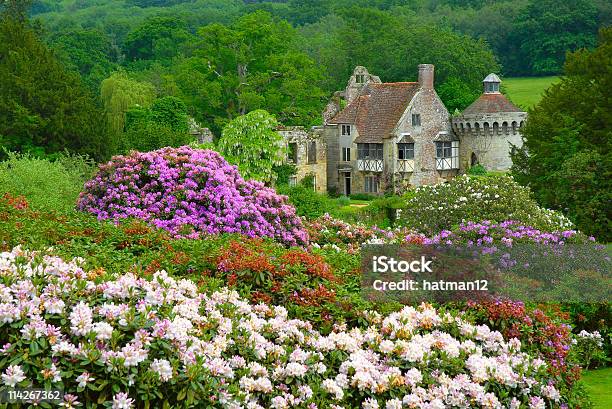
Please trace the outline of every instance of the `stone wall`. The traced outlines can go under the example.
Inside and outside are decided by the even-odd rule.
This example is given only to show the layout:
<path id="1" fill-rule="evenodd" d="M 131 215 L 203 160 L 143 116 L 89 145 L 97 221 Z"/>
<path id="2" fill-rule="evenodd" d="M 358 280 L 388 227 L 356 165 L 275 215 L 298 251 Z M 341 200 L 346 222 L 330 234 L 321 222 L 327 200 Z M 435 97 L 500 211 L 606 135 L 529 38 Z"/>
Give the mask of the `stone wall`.
<path id="1" fill-rule="evenodd" d="M 399 122 L 394 132 L 394 137 L 391 141 L 393 145 L 391 151 L 392 155 L 389 159 L 394 180 L 396 185 L 409 184 L 415 186 L 438 183 L 442 180 L 452 176 L 458 172 L 448 171 L 440 172 L 436 170 L 436 150 L 435 139 L 439 137 L 441 132 L 445 132 L 452 137 L 452 129 L 450 125 L 450 115 L 442 102 L 433 88 L 422 88 L 416 95 Z M 414 169 L 412 173 L 399 172 L 396 166 L 398 153 L 396 144 L 407 134 L 415 143 L 414 162 Z M 421 115 L 421 126 L 412 126 L 412 113 Z"/>
<path id="2" fill-rule="evenodd" d="M 512 112 L 510 113 L 490 113 L 463 115 L 453 119 L 452 124 L 454 132 L 460 139 L 460 162 L 462 171 L 466 171 L 471 167 L 473 157 L 488 170 L 497 171 L 508 171 L 512 165 L 510 156 L 511 146 L 514 145 L 518 147 L 522 146 L 521 129 L 527 116 L 526 112 Z"/>
<path id="3" fill-rule="evenodd" d="M 276 130 L 284 137 L 287 144 L 292 143 L 296 143 L 297 151 L 296 175 L 298 183 L 307 176 L 314 175 L 316 182 L 316 190 L 321 193 L 327 192 L 327 145 L 320 129 L 314 129 L 310 131 L 306 131 L 303 127 L 283 127 Z M 308 163 L 308 150 L 311 142 L 315 142 L 316 152 L 316 157 L 314 163 Z"/>

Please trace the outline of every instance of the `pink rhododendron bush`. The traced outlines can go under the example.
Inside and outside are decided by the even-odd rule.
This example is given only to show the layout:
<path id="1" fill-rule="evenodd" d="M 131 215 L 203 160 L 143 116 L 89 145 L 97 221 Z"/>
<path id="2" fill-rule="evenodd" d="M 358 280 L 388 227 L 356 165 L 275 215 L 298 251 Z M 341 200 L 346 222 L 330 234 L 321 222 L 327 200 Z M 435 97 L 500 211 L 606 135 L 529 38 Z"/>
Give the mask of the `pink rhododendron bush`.
<path id="1" fill-rule="evenodd" d="M 51 387 L 65 390 L 64 406 L 128 408 L 135 407 L 166 407 L 291 408 L 442 408 L 446 407 L 547 408 L 565 405 L 544 361 L 528 356 L 517 339 L 504 340 L 502 334 L 427 305 L 408 307 L 386 316 L 365 312 L 369 324 L 363 328 L 337 328 L 328 335 L 321 335 L 309 322 L 289 318 L 283 306 L 251 305 L 228 289 L 210 294 L 199 293 L 193 281 L 174 279 L 161 270 L 148 280 L 129 274 L 112 277 L 101 271 L 85 272 L 76 260 L 69 263 L 52 256 L 24 252 L 18 248 L 0 255 L 0 387 Z"/>
<path id="2" fill-rule="evenodd" d="M 165 148 L 147 153 L 133 152 L 126 156 L 116 156 L 109 162 L 102 165 L 93 179 L 87 182 L 78 202 L 78 209 L 95 214 L 100 219 L 121 219 L 132 217 L 143 219 L 180 237 L 196 238 L 202 234 L 241 233 L 251 237 L 272 237 L 281 242 L 290 245 L 301 245 L 307 243 L 308 237 L 294 208 L 288 204 L 286 197 L 279 195 L 273 190 L 256 181 L 245 181 L 240 175 L 236 167 L 231 165 L 215 151 L 195 149 L 185 146 L 178 148 Z"/>

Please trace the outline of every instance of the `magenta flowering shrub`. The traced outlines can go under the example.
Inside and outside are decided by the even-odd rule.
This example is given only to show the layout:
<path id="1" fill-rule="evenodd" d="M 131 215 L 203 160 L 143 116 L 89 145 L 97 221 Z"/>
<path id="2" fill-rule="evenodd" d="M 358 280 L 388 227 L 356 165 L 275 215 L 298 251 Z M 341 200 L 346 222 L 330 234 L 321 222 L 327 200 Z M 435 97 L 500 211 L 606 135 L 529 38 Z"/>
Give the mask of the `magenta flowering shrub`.
<path id="1" fill-rule="evenodd" d="M 245 181 L 240 175 L 236 167 L 230 164 L 216 152 L 185 147 L 165 148 L 147 153 L 133 152 L 128 155 L 115 157 L 109 162 L 101 166 L 94 178 L 86 183 L 78 202 L 78 209 L 94 214 L 100 219 L 112 219 L 116 220 L 132 217 L 142 219 L 179 237 L 196 238 L 203 234 L 239 233 L 252 237 L 271 237 L 287 245 L 302 245 L 308 243 L 308 236 L 292 206 L 288 204 L 286 197 L 279 195 L 273 190 L 256 181 Z"/>

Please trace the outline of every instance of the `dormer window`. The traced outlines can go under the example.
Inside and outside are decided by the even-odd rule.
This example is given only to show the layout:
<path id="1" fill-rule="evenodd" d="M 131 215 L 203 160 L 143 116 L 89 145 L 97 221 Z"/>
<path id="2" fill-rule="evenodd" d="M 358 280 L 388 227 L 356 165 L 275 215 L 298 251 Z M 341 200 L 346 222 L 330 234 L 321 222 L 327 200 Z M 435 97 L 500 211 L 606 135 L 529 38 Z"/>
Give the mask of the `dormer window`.
<path id="1" fill-rule="evenodd" d="M 346 136 L 350 136 L 351 134 L 351 125 L 341 125 L 341 135 Z"/>
<path id="2" fill-rule="evenodd" d="M 356 77 L 356 83 L 361 84 L 365 83 L 365 75 L 363 74 L 356 74 L 355 79 Z"/>
<path id="3" fill-rule="evenodd" d="M 497 75 L 492 73 L 491 72 L 483 81 L 484 89 L 484 93 L 499 93 L 500 91 L 500 85 L 501 81 Z"/>
<path id="4" fill-rule="evenodd" d="M 499 83 L 495 83 L 491 82 L 489 83 L 485 83 L 485 92 L 488 93 L 494 93 L 499 92 Z"/>

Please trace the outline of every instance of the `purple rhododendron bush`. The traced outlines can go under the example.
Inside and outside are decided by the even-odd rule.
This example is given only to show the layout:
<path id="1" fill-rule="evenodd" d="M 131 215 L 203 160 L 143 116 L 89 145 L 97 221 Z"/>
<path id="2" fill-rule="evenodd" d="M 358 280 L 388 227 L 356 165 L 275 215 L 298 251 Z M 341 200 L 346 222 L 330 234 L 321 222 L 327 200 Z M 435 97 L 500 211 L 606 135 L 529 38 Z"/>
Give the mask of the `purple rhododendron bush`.
<path id="1" fill-rule="evenodd" d="M 536 408 L 567 407 L 554 377 L 548 374 L 547 363 L 526 353 L 518 338 L 507 339 L 484 325 L 475 325 L 456 314 L 436 310 L 431 306 L 407 307 L 386 316 L 366 311 L 367 324 L 362 328 L 337 327 L 329 335 L 322 335 L 307 321 L 289 318 L 283 306 L 253 305 L 240 298 L 236 292 L 225 289 L 209 294 L 201 293 L 192 281 L 173 278 L 161 270 L 148 280 L 131 274 L 117 275 L 83 271 L 77 259 L 68 263 L 57 257 L 27 252 L 18 248 L 0 254 L 0 359 L 1 387 L 52 387 L 65 391 L 63 407 L 110 407 L 114 409 L 140 407 L 312 408 L 443 408 L 447 407 Z"/>
<path id="2" fill-rule="evenodd" d="M 308 243 L 308 236 L 292 206 L 288 204 L 285 196 L 278 195 L 274 190 L 256 181 L 245 181 L 240 175 L 236 167 L 231 165 L 215 151 L 189 148 L 185 146 L 178 148 L 165 148 L 147 153 L 133 152 L 125 156 L 116 156 L 108 163 L 101 165 L 98 172 L 93 179 L 87 182 L 78 202 L 78 209 L 95 214 L 100 219 L 123 219 L 131 217 L 142 219 L 179 237 L 196 238 L 203 234 L 241 233 L 251 237 L 272 237 L 286 245 L 302 245 Z"/>

